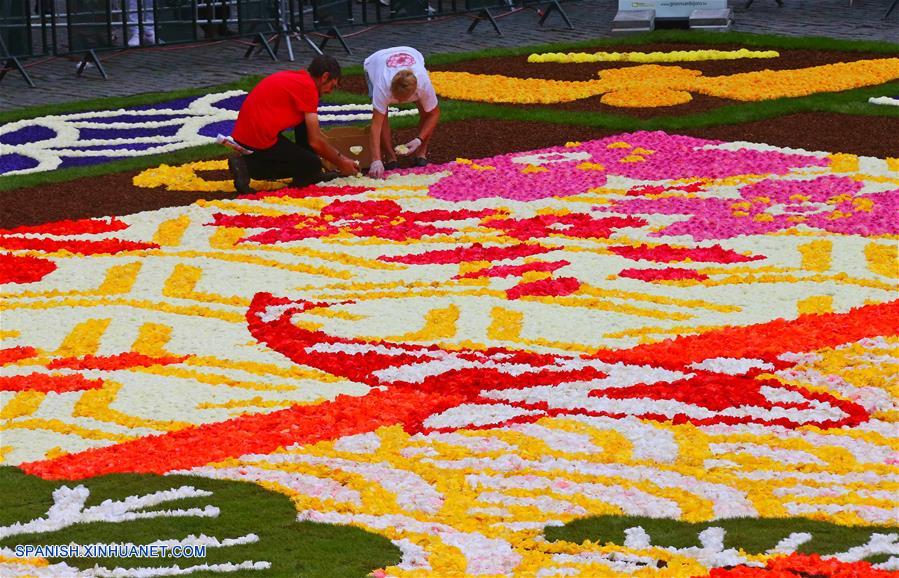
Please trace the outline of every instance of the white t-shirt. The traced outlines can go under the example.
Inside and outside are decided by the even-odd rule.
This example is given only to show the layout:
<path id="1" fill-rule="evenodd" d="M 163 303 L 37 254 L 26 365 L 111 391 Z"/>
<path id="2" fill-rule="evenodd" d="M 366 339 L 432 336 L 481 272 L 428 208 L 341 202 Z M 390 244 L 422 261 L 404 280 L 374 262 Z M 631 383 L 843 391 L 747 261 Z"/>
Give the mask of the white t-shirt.
<path id="1" fill-rule="evenodd" d="M 390 92 L 391 83 L 396 73 L 405 69 L 411 69 L 417 80 L 417 90 L 411 97 L 403 102 L 420 102 L 425 112 L 429 112 L 437 106 L 438 101 L 427 71 L 424 66 L 424 58 L 420 52 L 411 47 L 402 46 L 383 49 L 372 54 L 364 62 L 364 70 L 370 84 L 372 100 L 374 109 L 382 113 L 386 113 L 389 104 L 400 103 Z"/>

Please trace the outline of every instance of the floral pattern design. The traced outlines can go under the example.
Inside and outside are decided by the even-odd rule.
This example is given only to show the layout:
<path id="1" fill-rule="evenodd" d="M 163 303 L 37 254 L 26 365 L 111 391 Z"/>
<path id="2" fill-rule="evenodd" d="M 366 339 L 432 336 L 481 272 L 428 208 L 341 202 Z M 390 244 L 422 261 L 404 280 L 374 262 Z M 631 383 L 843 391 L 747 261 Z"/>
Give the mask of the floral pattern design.
<path id="1" fill-rule="evenodd" d="M 180 99 L 154 105 L 59 115 L 51 115 L 7 123 L 0 127 L 0 174 L 26 174 L 62 168 L 99 164 L 137 156 L 160 154 L 195 146 L 214 143 L 218 134 L 230 135 L 246 92 L 236 90 Z M 371 105 L 346 105 L 322 104 L 319 109 L 320 122 L 324 126 L 358 122 L 370 118 Z M 393 115 L 417 115 L 417 110 L 390 109 Z"/>
<path id="2" fill-rule="evenodd" d="M 88 479 L 116 472 L 173 473 L 252 482 L 291 496 L 300 520 L 354 525 L 387 537 L 403 552 L 402 563 L 375 571 L 375 576 L 596 576 L 632 573 L 665 577 L 803 573 L 879 576 L 899 569 L 896 533 L 876 533 L 860 547 L 815 558 L 798 553 L 804 537 L 792 535 L 770 550 L 752 554 L 728 547 L 716 519 L 810 517 L 839 525 L 896 527 L 896 379 L 899 357 L 895 221 L 899 166 L 892 160 L 713 141 L 656 132 L 638 132 L 582 143 L 391 173 L 385 180 L 350 177 L 303 189 L 290 188 L 107 219 L 88 219 L 0 231 L 4 298 L 0 391 L 4 461 L 45 479 Z M 598 514 L 660 517 L 711 524 L 692 548 L 662 548 L 635 524 L 621 543 L 546 541 L 543 529 Z"/>

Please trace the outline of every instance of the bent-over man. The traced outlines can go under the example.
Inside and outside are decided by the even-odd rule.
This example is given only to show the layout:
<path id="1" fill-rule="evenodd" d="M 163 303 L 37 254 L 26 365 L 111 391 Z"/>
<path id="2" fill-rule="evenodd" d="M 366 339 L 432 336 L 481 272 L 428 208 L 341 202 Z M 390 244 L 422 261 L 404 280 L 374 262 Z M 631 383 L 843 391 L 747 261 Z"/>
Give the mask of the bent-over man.
<path id="1" fill-rule="evenodd" d="M 419 112 L 419 125 L 418 136 L 399 148 L 402 155 L 414 155 L 414 166 L 427 166 L 427 154 L 429 141 L 438 123 L 440 114 L 437 97 L 424 64 L 424 56 L 412 47 L 400 46 L 377 51 L 364 60 L 364 69 L 373 106 L 370 143 L 373 161 L 369 170 L 369 176 L 381 179 L 386 171 L 397 167 L 396 151 L 394 150 L 388 116 L 388 104 L 415 102 Z"/>
<path id="2" fill-rule="evenodd" d="M 339 82 L 341 71 L 339 63 L 331 56 L 315 56 L 306 70 L 277 72 L 265 78 L 249 93 L 240 109 L 232 135 L 233 140 L 253 153 L 229 159 L 229 166 L 237 192 L 243 195 L 254 191 L 249 186 L 250 179 L 273 179 L 292 178 L 291 186 L 302 187 L 324 180 L 321 158 L 327 159 L 343 176 L 357 173 L 357 164 L 325 141 L 320 129 L 317 112 L 320 96 L 331 92 Z M 294 127 L 295 142 L 290 141 L 281 132 Z"/>

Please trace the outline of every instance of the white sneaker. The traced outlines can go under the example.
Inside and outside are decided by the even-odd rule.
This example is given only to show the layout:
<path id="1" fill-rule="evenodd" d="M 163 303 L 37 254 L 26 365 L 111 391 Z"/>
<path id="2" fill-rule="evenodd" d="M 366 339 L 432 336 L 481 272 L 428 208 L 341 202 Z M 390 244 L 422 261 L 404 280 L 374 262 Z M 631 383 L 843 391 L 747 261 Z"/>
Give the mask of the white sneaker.
<path id="1" fill-rule="evenodd" d="M 156 41 L 155 34 L 151 32 L 149 33 L 145 33 L 143 36 L 143 44 L 146 45 L 151 45 L 156 44 Z M 159 43 L 162 44 L 162 42 Z"/>
<path id="2" fill-rule="evenodd" d="M 127 43 L 128 47 L 136 47 L 140 46 L 140 37 L 139 35 L 135 33 L 135 34 L 129 36 Z"/>

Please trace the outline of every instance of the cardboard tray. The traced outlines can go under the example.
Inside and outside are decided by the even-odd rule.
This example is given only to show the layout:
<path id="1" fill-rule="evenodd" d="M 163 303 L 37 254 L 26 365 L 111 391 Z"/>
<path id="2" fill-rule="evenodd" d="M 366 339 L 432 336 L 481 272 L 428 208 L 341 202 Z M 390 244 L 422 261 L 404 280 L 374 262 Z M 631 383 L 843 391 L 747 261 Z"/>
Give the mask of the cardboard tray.
<path id="1" fill-rule="evenodd" d="M 346 157 L 359 162 L 360 169 L 368 169 L 372 162 L 371 151 L 369 150 L 370 126 L 363 127 L 336 127 L 322 131 L 327 141 Z M 330 170 L 334 168 L 328 162 L 323 159 L 323 164 Z"/>

